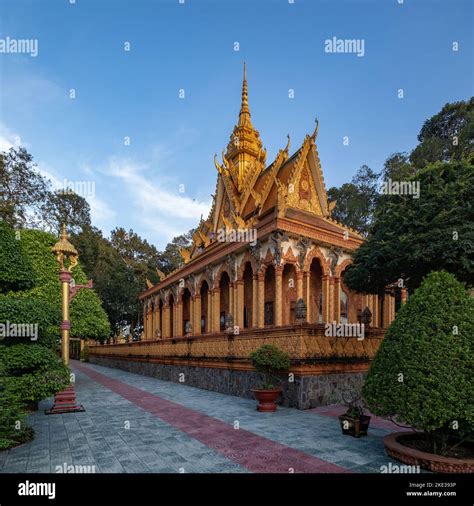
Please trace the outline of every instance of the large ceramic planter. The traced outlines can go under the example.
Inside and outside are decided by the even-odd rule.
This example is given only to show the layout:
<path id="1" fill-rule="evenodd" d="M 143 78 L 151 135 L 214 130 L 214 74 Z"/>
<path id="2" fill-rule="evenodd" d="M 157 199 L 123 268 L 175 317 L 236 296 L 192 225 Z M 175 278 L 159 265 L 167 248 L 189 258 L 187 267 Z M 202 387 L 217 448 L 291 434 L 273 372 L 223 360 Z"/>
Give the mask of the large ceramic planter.
<path id="1" fill-rule="evenodd" d="M 367 436 L 368 429 L 371 417 L 366 415 L 362 415 L 357 418 L 353 418 L 349 416 L 345 415 L 339 415 L 339 419 L 341 426 L 342 433 L 345 435 L 350 435 L 354 437 Z"/>
<path id="2" fill-rule="evenodd" d="M 276 411 L 277 406 L 276 401 L 279 396 L 281 392 L 281 389 L 252 389 L 252 393 L 253 392 L 259 404 L 257 406 L 257 410 L 261 412 L 272 412 Z"/>
<path id="3" fill-rule="evenodd" d="M 474 459 L 461 459 L 446 457 L 425 452 L 408 447 L 402 444 L 398 440 L 403 437 L 416 436 L 411 432 L 401 432 L 384 436 L 384 442 L 385 448 L 388 455 L 404 463 L 417 466 L 430 471 L 440 473 L 474 473 Z"/>

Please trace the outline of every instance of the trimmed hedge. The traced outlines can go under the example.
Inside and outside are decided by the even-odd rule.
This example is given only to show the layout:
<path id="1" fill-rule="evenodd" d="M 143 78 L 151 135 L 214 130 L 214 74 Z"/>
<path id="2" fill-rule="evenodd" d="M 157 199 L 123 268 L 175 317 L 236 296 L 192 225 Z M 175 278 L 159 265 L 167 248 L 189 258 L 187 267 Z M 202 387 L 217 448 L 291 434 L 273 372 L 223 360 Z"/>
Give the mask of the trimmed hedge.
<path id="1" fill-rule="evenodd" d="M 30 288 L 33 284 L 33 274 L 31 265 L 23 254 L 20 244 L 20 240 L 17 241 L 15 231 L 5 222 L 0 220 L 0 293 L 15 290 Z"/>
<path id="2" fill-rule="evenodd" d="M 401 308 L 388 330 L 368 374 L 362 391 L 371 411 L 376 415 L 389 416 L 424 432 L 434 453 L 443 453 L 450 438 L 472 439 L 474 423 L 474 381 L 474 300 L 452 274 L 443 271 L 430 273 L 415 292 Z"/>

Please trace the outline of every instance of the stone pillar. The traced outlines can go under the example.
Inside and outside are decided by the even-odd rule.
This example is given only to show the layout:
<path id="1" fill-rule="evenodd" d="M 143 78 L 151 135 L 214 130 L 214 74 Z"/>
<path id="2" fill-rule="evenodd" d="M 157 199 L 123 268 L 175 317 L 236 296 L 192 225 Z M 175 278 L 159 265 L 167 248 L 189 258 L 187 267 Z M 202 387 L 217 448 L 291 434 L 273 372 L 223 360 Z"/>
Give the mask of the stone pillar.
<path id="1" fill-rule="evenodd" d="M 182 336 L 184 335 L 183 326 L 183 303 L 182 301 L 178 301 L 175 305 L 176 309 L 176 336 Z"/>
<path id="2" fill-rule="evenodd" d="M 251 327 L 255 329 L 258 325 L 258 315 L 257 317 L 258 311 L 258 276 L 255 274 L 253 274 L 252 281 L 252 306 L 251 323 Z"/>
<path id="3" fill-rule="evenodd" d="M 296 282 L 297 296 L 297 300 L 303 298 L 303 272 L 299 270 L 296 273 Z"/>
<path id="4" fill-rule="evenodd" d="M 372 325 L 375 327 L 379 327 L 380 325 L 379 308 L 379 304 L 378 295 L 374 294 L 372 298 L 373 304 L 373 312 Z"/>
<path id="5" fill-rule="evenodd" d="M 391 309 L 391 301 L 390 299 L 391 297 L 389 292 L 385 292 L 383 300 L 383 326 L 384 328 L 388 328 L 392 320 Z"/>
<path id="6" fill-rule="evenodd" d="M 395 318 L 395 297 L 394 295 L 390 295 L 389 300 L 390 314 L 390 318 L 389 322 L 392 323 L 392 322 Z"/>
<path id="7" fill-rule="evenodd" d="M 160 313 L 160 311 L 159 300 L 155 307 L 155 325 L 153 333 L 153 339 L 157 339 L 157 333 L 160 328 L 161 324 Z"/>
<path id="8" fill-rule="evenodd" d="M 233 315 L 234 319 L 234 324 L 236 324 L 237 326 L 236 319 L 236 312 L 237 314 L 236 307 L 236 293 L 235 286 L 234 282 L 230 282 L 232 283 L 229 283 L 229 312 Z"/>
<path id="9" fill-rule="evenodd" d="M 334 279 L 334 292 L 333 299 L 334 303 L 333 316 L 333 320 L 337 323 L 341 322 L 340 321 L 340 298 L 341 284 L 341 280 L 341 277 L 331 278 Z"/>
<path id="10" fill-rule="evenodd" d="M 213 324 L 212 328 L 214 332 L 219 332 L 220 330 L 220 290 L 219 288 L 215 288 L 213 292 Z"/>
<path id="11" fill-rule="evenodd" d="M 279 266 L 275 268 L 275 326 L 282 326 L 282 306 L 283 302 L 282 289 L 282 281 L 283 267 Z"/>
<path id="12" fill-rule="evenodd" d="M 401 288 L 401 305 L 405 304 L 407 300 L 408 296 L 407 289 L 405 288 Z"/>
<path id="13" fill-rule="evenodd" d="M 322 278 L 323 309 L 322 313 L 323 317 L 323 323 L 330 323 L 331 316 L 330 309 L 330 275 L 323 275 Z"/>
<path id="14" fill-rule="evenodd" d="M 195 298 L 191 296 L 190 301 L 190 309 L 189 320 L 191 324 L 192 328 L 192 330 L 191 334 L 194 335 L 195 333 Z M 184 332 L 186 335 L 186 330 L 184 327 Z"/>
<path id="15" fill-rule="evenodd" d="M 202 334 L 201 333 L 201 295 L 196 293 L 194 301 L 194 315 L 193 334 L 198 335 Z"/>
<path id="16" fill-rule="evenodd" d="M 207 332 L 209 333 L 213 332 L 214 324 L 213 325 L 214 311 L 213 313 L 214 301 L 213 290 L 209 289 L 208 294 L 208 299 L 207 320 Z"/>
<path id="17" fill-rule="evenodd" d="M 237 294 L 236 301 L 236 315 L 234 315 L 234 324 L 238 326 L 241 330 L 243 327 L 243 310 L 244 306 L 243 302 L 244 292 L 244 287 L 243 280 L 238 280 L 236 283 L 236 296 Z"/>
<path id="18" fill-rule="evenodd" d="M 170 317 L 169 306 L 166 302 L 163 306 L 163 333 L 162 337 L 166 338 L 170 335 L 169 331 Z"/>
<path id="19" fill-rule="evenodd" d="M 261 272 L 257 273 L 258 283 L 258 327 L 263 328 L 264 326 L 264 310 L 265 286 L 264 281 L 265 275 Z"/>
<path id="20" fill-rule="evenodd" d="M 310 280 L 311 280 L 310 276 L 310 272 L 304 272 L 303 277 L 304 275 L 304 282 L 303 280 L 304 290 L 304 300 L 307 310 L 307 321 L 311 323 L 313 318 L 312 311 L 310 293 L 310 285 L 311 287 Z"/>

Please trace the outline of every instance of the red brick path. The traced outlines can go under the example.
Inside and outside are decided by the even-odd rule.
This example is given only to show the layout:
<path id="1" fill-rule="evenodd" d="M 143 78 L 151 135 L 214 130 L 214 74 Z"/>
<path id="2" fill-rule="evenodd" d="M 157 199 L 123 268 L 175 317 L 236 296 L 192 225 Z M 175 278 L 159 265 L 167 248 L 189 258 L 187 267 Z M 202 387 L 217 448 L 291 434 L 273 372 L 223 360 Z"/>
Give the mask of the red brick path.
<path id="1" fill-rule="evenodd" d="M 143 409 L 154 415 L 228 458 L 256 473 L 348 473 L 348 470 L 305 453 L 242 429 L 236 430 L 230 425 L 215 418 L 203 414 L 174 402 L 161 398 L 144 390 L 137 388 L 98 372 L 82 364 L 74 364 L 74 368 Z"/>

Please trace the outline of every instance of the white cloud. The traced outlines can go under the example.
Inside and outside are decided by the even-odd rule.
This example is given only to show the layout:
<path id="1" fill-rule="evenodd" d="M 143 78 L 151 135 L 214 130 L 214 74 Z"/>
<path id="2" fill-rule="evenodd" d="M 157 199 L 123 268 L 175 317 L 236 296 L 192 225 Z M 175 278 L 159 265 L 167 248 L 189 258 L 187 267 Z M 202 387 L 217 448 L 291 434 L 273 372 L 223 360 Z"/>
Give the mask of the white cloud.
<path id="1" fill-rule="evenodd" d="M 119 180 L 129 196 L 126 200 L 131 212 L 138 214 L 134 218 L 143 228 L 147 239 L 162 247 L 172 238 L 186 232 L 197 225 L 201 217 L 207 218 L 212 203 L 197 200 L 178 192 L 179 186 L 171 176 L 153 171 L 153 180 L 148 167 L 138 164 L 131 160 L 111 158 L 106 169 L 108 175 Z"/>
<path id="2" fill-rule="evenodd" d="M 19 134 L 15 133 L 4 124 L 5 123 L 0 122 L 0 151 L 8 151 L 11 147 L 20 146 L 21 144 L 21 138 Z"/>

